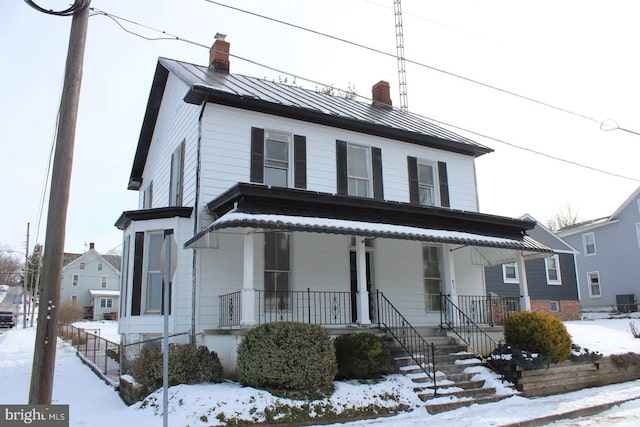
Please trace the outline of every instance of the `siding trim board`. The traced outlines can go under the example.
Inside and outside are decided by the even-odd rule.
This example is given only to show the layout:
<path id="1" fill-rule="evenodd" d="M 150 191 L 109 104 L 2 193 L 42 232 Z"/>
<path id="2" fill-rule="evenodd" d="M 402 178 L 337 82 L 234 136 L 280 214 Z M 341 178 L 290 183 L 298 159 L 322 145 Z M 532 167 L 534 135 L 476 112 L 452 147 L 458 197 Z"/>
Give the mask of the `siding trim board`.
<path id="1" fill-rule="evenodd" d="M 166 207 L 162 208 L 144 209 L 123 212 L 114 225 L 120 230 L 124 230 L 129 227 L 130 223 L 133 221 L 140 221 L 158 219 L 162 219 L 178 217 L 185 218 L 190 218 L 193 210 L 193 207 Z"/>

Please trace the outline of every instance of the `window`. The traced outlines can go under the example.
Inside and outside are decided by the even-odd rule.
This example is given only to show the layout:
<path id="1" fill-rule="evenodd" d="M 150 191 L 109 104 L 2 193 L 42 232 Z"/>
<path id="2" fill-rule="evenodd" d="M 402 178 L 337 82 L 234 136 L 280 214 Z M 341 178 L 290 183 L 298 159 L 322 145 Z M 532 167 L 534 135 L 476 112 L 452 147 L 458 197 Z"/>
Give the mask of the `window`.
<path id="1" fill-rule="evenodd" d="M 162 290 L 163 282 L 161 272 L 161 249 L 164 237 L 162 232 L 152 232 L 147 234 L 147 246 L 145 251 L 146 259 L 146 272 L 145 289 L 144 293 L 145 297 L 145 313 L 152 314 L 160 314 L 162 307 Z"/>
<path id="2" fill-rule="evenodd" d="M 560 310 L 560 305 L 559 301 L 552 301 L 554 300 L 550 301 L 550 311 L 553 312 L 559 312 Z"/>
<path id="3" fill-rule="evenodd" d="M 348 187 L 347 194 L 351 196 L 366 197 L 371 197 L 371 182 L 370 159 L 369 147 L 358 146 L 351 144 L 347 144 L 347 171 Z"/>
<path id="4" fill-rule="evenodd" d="M 503 275 L 503 279 L 504 283 L 519 283 L 519 276 L 517 263 L 511 263 L 502 265 Z"/>
<path id="5" fill-rule="evenodd" d="M 596 272 L 587 272 L 587 281 L 589 288 L 589 294 L 591 298 L 598 298 L 602 296 L 601 291 L 601 286 L 599 278 L 599 272 L 595 271 Z"/>
<path id="6" fill-rule="evenodd" d="M 264 265 L 265 309 L 276 311 L 288 310 L 290 305 L 289 300 L 290 296 L 288 292 L 289 291 L 290 255 L 290 236 L 285 233 L 266 233 L 264 243 Z"/>
<path id="7" fill-rule="evenodd" d="M 555 256 L 545 258 L 545 265 L 547 284 L 552 285 L 560 285 L 561 283 L 560 268 L 559 263 L 559 259 L 558 255 L 553 255 Z"/>
<path id="8" fill-rule="evenodd" d="M 407 157 L 409 185 L 409 197 L 410 203 L 426 206 L 435 206 L 450 207 L 447 171 L 447 166 L 445 162 L 436 162 L 428 160 L 422 160 L 415 157 Z"/>
<path id="9" fill-rule="evenodd" d="M 584 249 L 585 256 L 589 256 L 594 255 L 597 253 L 595 236 L 596 235 L 593 232 L 582 234 Z"/>
<path id="10" fill-rule="evenodd" d="M 73 274 L 72 281 L 72 286 L 77 288 L 79 280 L 79 275 L 77 274 Z"/>
<path id="11" fill-rule="evenodd" d="M 146 190 L 143 191 L 143 196 L 142 194 L 143 200 L 143 209 L 150 209 L 152 208 L 153 198 L 153 182 L 150 182 L 146 189 Z"/>
<path id="12" fill-rule="evenodd" d="M 640 212 L 640 197 L 638 200 L 637 198 L 637 204 L 639 214 Z"/>
<path id="13" fill-rule="evenodd" d="M 101 288 L 107 288 L 107 276 L 101 276 Z"/>
<path id="14" fill-rule="evenodd" d="M 441 278 L 440 257 L 439 246 L 423 246 L 423 277 L 425 296 L 425 311 L 440 311 Z"/>
<path id="15" fill-rule="evenodd" d="M 112 298 L 101 298 L 100 301 L 100 307 L 103 308 L 111 308 L 113 303 L 113 302 Z"/>
<path id="16" fill-rule="evenodd" d="M 103 264 L 102 263 L 98 263 L 97 265 L 97 269 L 98 271 L 102 271 L 103 267 Z"/>
<path id="17" fill-rule="evenodd" d="M 267 185 L 281 187 L 289 187 L 289 147 L 290 143 L 288 135 L 271 132 L 266 132 L 264 146 L 264 183 Z"/>
<path id="18" fill-rule="evenodd" d="M 76 295 L 71 295 L 71 301 L 73 302 L 77 302 L 78 298 L 78 296 Z"/>
<path id="19" fill-rule="evenodd" d="M 306 137 L 299 135 L 292 135 L 286 132 L 270 131 L 253 127 L 251 131 L 251 157 L 250 178 L 251 182 L 262 183 L 266 185 L 280 187 L 290 187 L 306 189 Z"/>
<path id="20" fill-rule="evenodd" d="M 183 140 L 179 145 L 171 156 L 170 175 L 169 202 L 169 206 L 182 206 L 183 200 L 183 190 L 184 168 L 184 159 L 185 141 Z"/>
<path id="21" fill-rule="evenodd" d="M 638 245 L 640 248 L 640 223 L 637 223 L 635 224 L 636 228 L 636 232 Z"/>
<path id="22" fill-rule="evenodd" d="M 85 262 L 80 262 L 80 264 L 79 268 L 82 270 L 84 270 L 86 266 Z"/>

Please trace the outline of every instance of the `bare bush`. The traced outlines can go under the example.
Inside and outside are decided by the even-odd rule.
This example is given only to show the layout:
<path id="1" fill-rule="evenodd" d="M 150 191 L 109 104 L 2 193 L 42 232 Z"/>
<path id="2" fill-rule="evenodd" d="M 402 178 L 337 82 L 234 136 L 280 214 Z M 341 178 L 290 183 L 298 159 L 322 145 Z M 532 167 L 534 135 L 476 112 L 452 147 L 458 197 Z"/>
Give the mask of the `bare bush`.
<path id="1" fill-rule="evenodd" d="M 66 300 L 60 304 L 58 319 L 60 323 L 64 323 L 69 324 L 78 321 L 82 320 L 84 316 L 84 308 L 78 303 L 76 301 Z"/>

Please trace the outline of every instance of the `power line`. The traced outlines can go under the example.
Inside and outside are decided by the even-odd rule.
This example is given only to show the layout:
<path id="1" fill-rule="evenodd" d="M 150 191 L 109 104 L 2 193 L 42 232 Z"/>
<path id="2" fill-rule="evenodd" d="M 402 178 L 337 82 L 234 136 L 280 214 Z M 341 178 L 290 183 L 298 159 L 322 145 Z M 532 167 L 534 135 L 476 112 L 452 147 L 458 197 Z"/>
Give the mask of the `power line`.
<path id="1" fill-rule="evenodd" d="M 450 127 L 515 148 L 578 167 L 620 178 L 629 180 L 640 183 L 640 179 L 635 178 L 611 172 L 549 154 L 522 146 L 494 137 L 422 115 L 415 113 L 411 114 L 439 124 Z M 107 16 L 113 20 L 117 19 L 121 19 L 132 24 L 140 26 L 150 30 L 172 36 L 168 38 L 149 38 L 124 28 L 121 24 L 117 24 L 128 33 L 150 41 L 161 40 L 169 40 L 180 41 L 204 48 L 209 49 L 207 45 L 182 38 L 176 35 L 126 19 L 95 9 L 91 9 L 97 11 L 101 15 Z M 233 54 L 228 54 L 232 57 L 267 69 L 288 75 L 301 80 L 306 81 L 323 86 L 329 87 L 330 85 L 310 79 L 267 65 Z M 372 99 L 358 94 L 359 98 L 370 101 Z"/>

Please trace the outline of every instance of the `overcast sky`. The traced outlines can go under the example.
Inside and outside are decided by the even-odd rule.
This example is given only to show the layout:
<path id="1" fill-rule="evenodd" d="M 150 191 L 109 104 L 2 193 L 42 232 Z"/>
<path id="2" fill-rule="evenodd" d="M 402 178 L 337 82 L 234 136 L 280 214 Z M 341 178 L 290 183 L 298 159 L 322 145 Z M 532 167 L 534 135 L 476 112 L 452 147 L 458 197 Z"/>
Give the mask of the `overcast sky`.
<path id="1" fill-rule="evenodd" d="M 485 137 L 458 131 L 496 150 L 476 160 L 480 211 L 513 217 L 528 213 L 542 221 L 569 203 L 583 220 L 609 215 L 640 185 L 640 135 L 620 130 L 602 132 L 599 122 L 613 118 L 620 127 L 640 133 L 640 63 L 638 54 L 640 4 L 635 1 L 563 1 L 539 0 L 535 2 L 452 0 L 402 0 L 409 108 L 412 112 L 506 142 L 634 179 L 616 177 L 534 154 Z M 66 252 L 84 252 L 92 241 L 101 253 L 119 247 L 122 235 L 113 225 L 122 211 L 137 209 L 138 194 L 126 188 L 157 58 L 161 56 L 206 65 L 208 49 L 175 41 L 150 41 L 128 34 L 110 19 L 96 14 L 89 21 L 65 245 Z M 61 88 L 71 19 L 41 14 L 19 0 L 0 1 L 0 80 L 3 84 L 0 105 L 1 182 L 0 243 L 24 252 L 26 224 L 31 222 L 31 248 L 36 238 L 44 244 L 47 200 L 38 233 L 37 226 L 52 139 Z M 290 73 L 340 88 L 354 86 L 358 94 L 370 98 L 372 85 L 381 79 L 391 82 L 393 105 L 399 106 L 397 62 L 395 58 L 200 0 L 92 0 L 92 7 L 209 46 L 217 32 L 227 35 L 232 54 L 282 70 L 277 72 L 232 57 L 231 72 L 292 82 Z M 322 32 L 393 54 L 396 50 L 393 0 L 220 0 L 226 4 Z M 435 68 L 571 111 L 565 113 L 439 71 Z M 70 0 L 36 0 L 42 7 L 65 9 Z M 125 28 L 151 38 L 162 35 L 122 21 Z M 318 85 L 297 79 L 295 83 L 312 89 Z"/>

